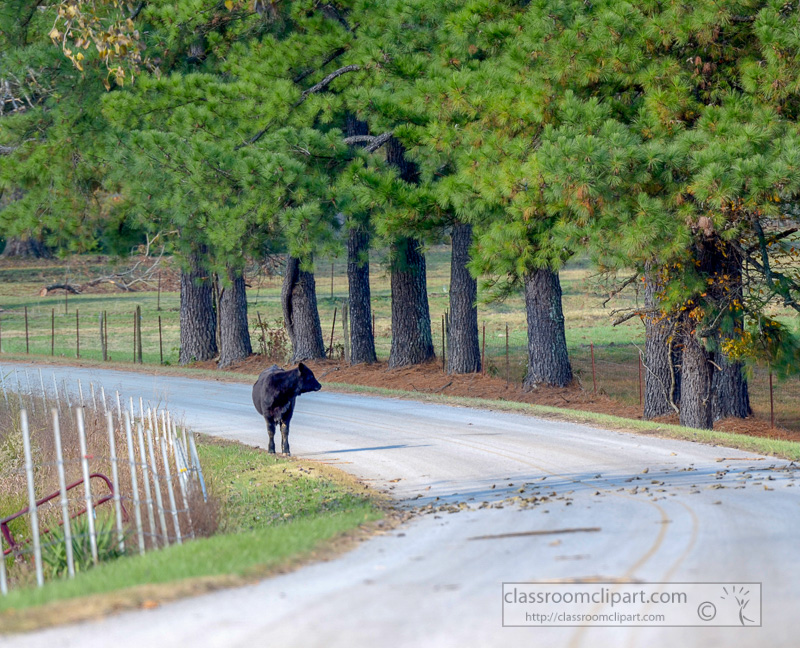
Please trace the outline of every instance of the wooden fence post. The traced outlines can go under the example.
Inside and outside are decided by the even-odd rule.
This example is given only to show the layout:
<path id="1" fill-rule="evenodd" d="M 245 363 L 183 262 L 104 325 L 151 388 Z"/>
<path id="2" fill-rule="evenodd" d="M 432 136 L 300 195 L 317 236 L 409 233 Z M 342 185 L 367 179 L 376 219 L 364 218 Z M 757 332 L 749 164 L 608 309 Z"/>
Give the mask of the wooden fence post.
<path id="1" fill-rule="evenodd" d="M 51 311 L 51 356 L 54 356 L 54 308 L 52 308 Z"/>
<path id="2" fill-rule="evenodd" d="M 442 328 L 442 367 L 443 373 L 446 373 L 445 345 L 445 316 L 446 315 L 442 314 L 442 320 L 441 318 Z"/>
<path id="3" fill-rule="evenodd" d="M 335 328 L 337 312 L 337 307 L 335 307 L 334 311 L 332 328 L 331 333 L 330 343 L 328 355 L 329 358 L 332 357 L 333 351 L 333 343 Z"/>
<path id="4" fill-rule="evenodd" d="M 482 326 L 482 341 L 481 364 L 481 373 L 485 375 L 485 353 L 486 331 L 485 321 Z"/>
<path id="5" fill-rule="evenodd" d="M 29 333 L 28 314 L 28 310 L 26 305 L 24 308 L 25 333 L 26 350 L 26 354 L 29 354 Z"/>
<path id="6" fill-rule="evenodd" d="M 163 365 L 163 349 L 162 326 L 162 320 L 160 314 L 158 317 L 159 343 L 160 364 Z"/>
<path id="7" fill-rule="evenodd" d="M 137 347 L 138 363 L 141 364 L 143 363 L 142 345 L 142 329 L 141 306 L 137 305 L 136 309 L 137 327 Z"/>
<path id="8" fill-rule="evenodd" d="M 593 391 L 596 395 L 596 385 L 595 364 L 595 360 L 594 356 L 593 343 L 590 343 L 591 363 L 592 371 L 593 387 Z"/>
<path id="9" fill-rule="evenodd" d="M 506 344 L 506 385 L 508 388 L 510 381 L 510 369 L 509 346 L 509 330 L 507 322 L 506 324 L 505 330 Z"/>
<path id="10" fill-rule="evenodd" d="M 76 307 L 76 356 L 79 360 L 80 356 L 80 349 L 79 326 L 79 311 Z"/>
<path id="11" fill-rule="evenodd" d="M 137 323 L 136 312 L 134 309 L 133 320 L 133 363 L 136 363 L 136 351 L 137 333 L 136 334 L 137 327 Z"/>
<path id="12" fill-rule="evenodd" d="M 350 340 L 348 328 L 349 326 L 349 303 L 347 299 L 342 299 L 342 314 L 343 336 L 343 341 L 345 362 L 349 364 L 350 360 Z"/>

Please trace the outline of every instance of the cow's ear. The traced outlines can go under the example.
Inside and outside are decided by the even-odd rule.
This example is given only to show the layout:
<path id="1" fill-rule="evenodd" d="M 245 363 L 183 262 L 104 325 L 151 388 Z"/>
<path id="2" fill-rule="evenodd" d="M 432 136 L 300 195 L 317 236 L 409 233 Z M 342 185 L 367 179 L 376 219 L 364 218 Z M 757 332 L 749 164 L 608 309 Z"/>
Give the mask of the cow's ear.
<path id="1" fill-rule="evenodd" d="M 307 368 L 302 362 L 298 364 L 298 370 L 302 373 L 303 373 L 309 370 Z"/>

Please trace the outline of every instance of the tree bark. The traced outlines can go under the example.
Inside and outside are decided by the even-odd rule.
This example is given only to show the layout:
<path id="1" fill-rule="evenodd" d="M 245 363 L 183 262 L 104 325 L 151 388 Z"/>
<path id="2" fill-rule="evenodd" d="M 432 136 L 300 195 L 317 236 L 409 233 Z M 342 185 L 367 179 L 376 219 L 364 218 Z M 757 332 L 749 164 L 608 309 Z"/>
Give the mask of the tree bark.
<path id="1" fill-rule="evenodd" d="M 705 429 L 712 429 L 713 422 L 712 387 L 714 368 L 712 355 L 707 351 L 696 337 L 694 331 L 686 330 L 683 335 L 682 372 L 682 383 L 680 405 L 680 424 L 689 427 Z"/>
<path id="2" fill-rule="evenodd" d="M 530 271 L 524 278 L 526 307 L 528 327 L 528 371 L 523 383 L 525 388 L 532 388 L 542 384 L 561 387 L 569 385 L 572 381 L 573 377 L 566 344 L 564 319 L 562 307 L 562 294 L 558 274 L 547 268 Z"/>
<path id="3" fill-rule="evenodd" d="M 228 268 L 227 273 L 228 284 L 222 286 L 219 299 L 220 317 L 220 354 L 219 367 L 224 368 L 236 361 L 244 360 L 252 354 L 252 348 L 247 315 L 247 306 L 245 280 L 242 271 Z"/>
<path id="4" fill-rule="evenodd" d="M 304 360 L 325 358 L 325 349 L 317 305 L 314 274 L 301 269 L 300 259 L 287 255 L 287 265 L 282 288 L 282 302 L 285 325 L 291 341 L 293 350 L 292 362 L 299 362 Z"/>
<path id="5" fill-rule="evenodd" d="M 0 257 L 5 258 L 49 258 L 52 256 L 49 251 L 42 242 L 34 238 L 28 237 L 10 237 L 6 240 L 6 244 Z"/>
<path id="6" fill-rule="evenodd" d="M 480 372 L 481 368 L 477 312 L 477 281 L 470 273 L 467 267 L 470 257 L 469 252 L 472 241 L 472 224 L 458 223 L 454 225 L 451 237 L 452 243 L 451 276 L 449 301 L 450 305 L 450 326 L 448 342 L 448 372 L 458 374 Z"/>
<path id="7" fill-rule="evenodd" d="M 392 315 L 392 337 L 389 366 L 391 368 L 423 363 L 435 357 L 432 339 L 430 315 L 427 296 L 426 263 L 417 240 L 410 238 L 403 238 L 394 244 L 391 277 Z"/>
<path id="8" fill-rule="evenodd" d="M 368 227 L 368 219 L 365 214 L 362 223 L 355 224 L 349 229 L 347 250 L 348 256 L 349 313 L 350 321 L 350 365 L 363 363 L 370 364 L 376 362 L 376 356 L 372 323 L 369 258 L 370 238 Z M 359 120 L 350 112 L 346 116 L 346 136 L 368 135 L 369 130 L 367 122 Z"/>
<path id="9" fill-rule="evenodd" d="M 213 306 L 212 283 L 209 270 L 203 265 L 203 260 L 208 253 L 205 247 L 191 254 L 189 258 L 189 269 L 181 273 L 180 339 L 179 360 L 181 364 L 212 359 L 217 355 L 216 332 L 216 317 Z"/>
<path id="10" fill-rule="evenodd" d="M 729 360 L 722 352 L 716 355 L 716 361 L 721 369 L 714 371 L 712 386 L 712 396 L 713 417 L 714 421 L 729 417 L 746 418 L 752 414 L 749 397 L 748 383 L 744 374 L 742 363 Z"/>
<path id="11" fill-rule="evenodd" d="M 376 356 L 372 324 L 371 297 L 369 279 L 369 249 L 370 239 L 369 234 L 366 230 L 359 227 L 353 227 L 349 230 L 348 243 L 348 269 L 350 332 L 350 365 L 365 363 L 370 364 L 376 362 Z"/>
<path id="12" fill-rule="evenodd" d="M 419 241 L 410 237 L 401 237 L 392 246 L 391 288 L 392 296 L 392 341 L 389 362 L 390 368 L 423 363 L 435 357 L 432 340 L 431 325 L 427 293 L 426 268 L 425 258 L 421 251 Z M 419 179 L 419 172 L 415 164 L 407 159 L 403 145 L 395 138 L 391 136 L 386 145 L 387 162 L 397 168 L 402 180 L 410 184 L 416 184 Z"/>
<path id="13" fill-rule="evenodd" d="M 660 312 L 660 305 L 657 294 L 661 287 L 658 282 L 657 273 L 648 262 L 645 271 L 645 326 L 646 332 L 644 365 L 645 371 L 644 418 L 649 419 L 679 412 L 678 404 L 680 400 L 680 378 L 679 355 L 676 351 L 677 335 L 675 318 L 669 314 Z"/>

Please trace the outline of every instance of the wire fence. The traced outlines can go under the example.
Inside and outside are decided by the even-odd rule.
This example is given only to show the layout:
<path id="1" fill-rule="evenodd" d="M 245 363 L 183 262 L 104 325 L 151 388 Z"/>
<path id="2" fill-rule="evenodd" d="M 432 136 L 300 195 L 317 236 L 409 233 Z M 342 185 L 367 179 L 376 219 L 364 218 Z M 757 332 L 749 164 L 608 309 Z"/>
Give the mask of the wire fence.
<path id="1" fill-rule="evenodd" d="M 46 379 L 41 369 L 35 373 L 0 367 L 3 399 L 0 403 L 0 592 L 6 595 L 10 586 L 43 585 L 46 578 L 70 577 L 100 562 L 128 554 L 141 554 L 207 534 L 215 522 L 193 433 L 180 425 L 168 409 L 128 396 L 127 403 L 118 391 L 107 395 L 103 386 L 59 383 L 54 373 Z"/>

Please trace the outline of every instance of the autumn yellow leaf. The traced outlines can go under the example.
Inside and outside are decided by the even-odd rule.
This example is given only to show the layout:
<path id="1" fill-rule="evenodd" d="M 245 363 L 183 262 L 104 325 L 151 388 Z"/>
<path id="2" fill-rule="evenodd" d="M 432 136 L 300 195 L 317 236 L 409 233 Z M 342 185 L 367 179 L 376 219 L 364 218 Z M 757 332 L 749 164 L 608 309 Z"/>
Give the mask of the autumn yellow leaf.
<path id="1" fill-rule="evenodd" d="M 234 4 L 232 0 L 225 0 L 225 5 L 228 10 L 231 11 L 233 10 Z"/>

